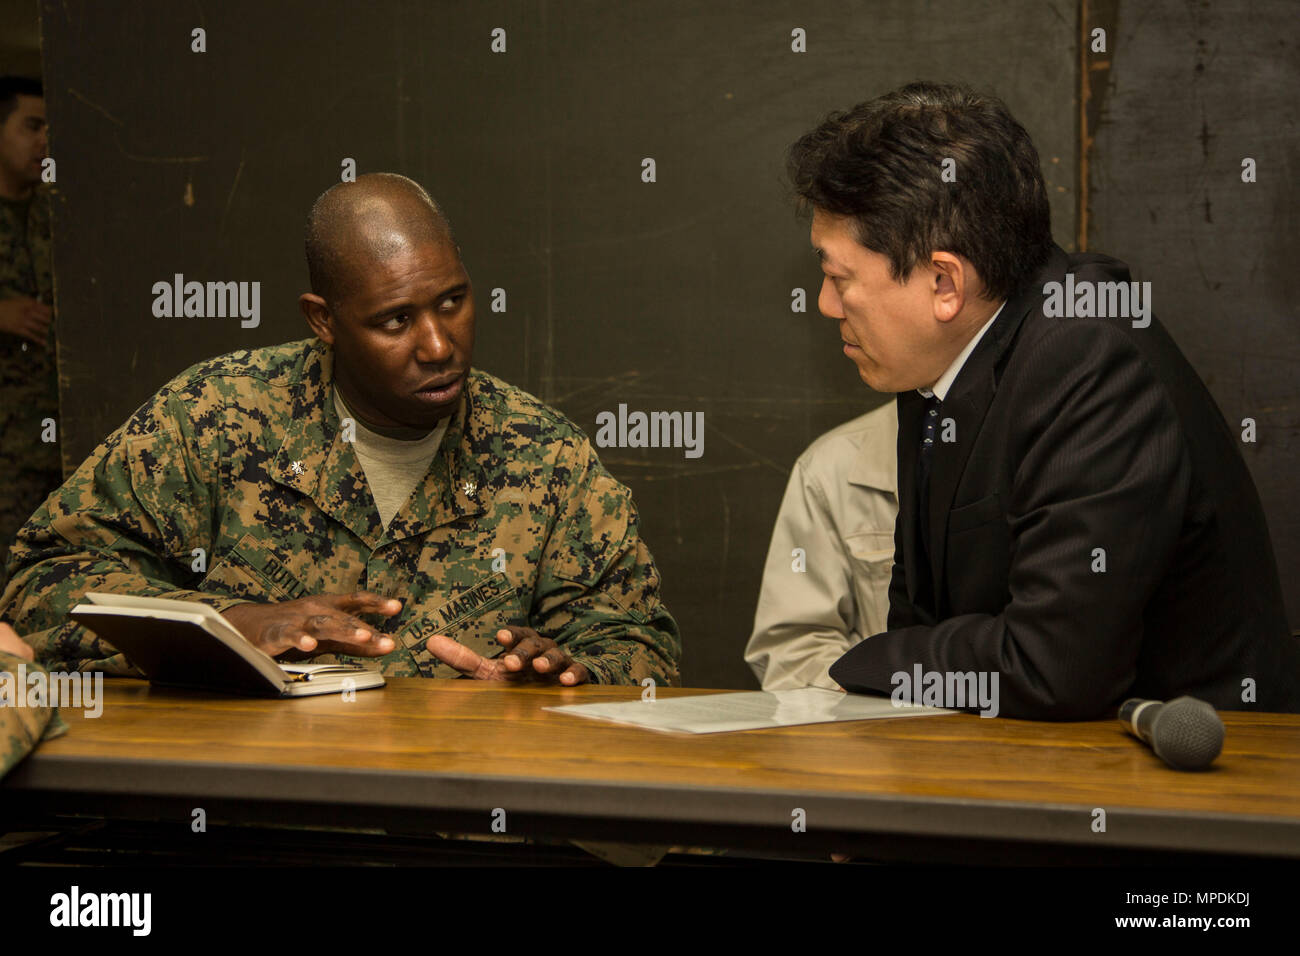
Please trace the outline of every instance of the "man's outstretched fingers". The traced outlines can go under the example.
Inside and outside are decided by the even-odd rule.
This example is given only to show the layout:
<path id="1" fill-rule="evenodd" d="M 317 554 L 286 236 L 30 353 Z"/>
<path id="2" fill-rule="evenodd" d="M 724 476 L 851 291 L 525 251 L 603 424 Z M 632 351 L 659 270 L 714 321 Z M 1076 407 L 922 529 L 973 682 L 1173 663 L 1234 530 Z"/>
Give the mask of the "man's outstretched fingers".
<path id="1" fill-rule="evenodd" d="M 329 601 L 330 608 L 327 612 L 310 615 L 304 622 L 304 630 L 320 642 L 324 642 L 344 653 L 366 656 L 381 656 L 391 651 L 395 645 L 389 637 L 358 618 L 341 610 L 342 601 Z"/>
<path id="2" fill-rule="evenodd" d="M 303 630 L 319 641 L 324 641 L 350 645 L 362 642 L 362 638 L 357 634 L 358 629 L 348 615 L 322 613 L 308 616 L 303 623 Z M 364 631 L 367 641 L 370 632 L 369 628 L 363 625 L 360 630 Z"/>
<path id="3" fill-rule="evenodd" d="M 573 686 L 584 683 L 589 682 L 590 678 L 590 674 L 587 668 L 583 664 L 577 663 L 573 663 L 564 671 L 559 675 L 559 681 L 562 685 L 569 686 Z"/>
<path id="4" fill-rule="evenodd" d="M 546 649 L 547 645 L 553 643 L 535 635 L 521 638 L 502 658 L 503 663 L 510 671 L 519 671 L 525 669 L 530 662 Z"/>
<path id="5" fill-rule="evenodd" d="M 496 636 L 497 642 L 508 649 L 517 650 L 520 642 L 530 637 L 538 636 L 536 631 L 528 627 L 513 625 L 507 625 L 497 631 Z"/>
<path id="6" fill-rule="evenodd" d="M 358 591 L 348 595 L 344 595 L 337 599 L 337 605 L 340 609 L 353 613 L 376 613 L 389 616 L 398 612 L 401 608 L 401 601 L 395 598 L 389 598 L 367 591 Z"/>
<path id="7" fill-rule="evenodd" d="M 499 679 L 498 667 L 495 662 L 484 658 L 471 649 L 444 635 L 439 634 L 431 636 L 426 643 L 427 650 L 440 660 L 465 675 L 477 679 Z"/>
<path id="8" fill-rule="evenodd" d="M 561 673 L 571 661 L 570 655 L 562 649 L 556 646 L 533 659 L 534 669 L 543 674 Z"/>
<path id="9" fill-rule="evenodd" d="M 299 628 L 284 622 L 278 622 L 265 629 L 263 636 L 264 645 L 262 649 L 271 656 L 275 656 L 285 651 L 293 649 L 309 652 L 315 649 L 317 642 L 313 636 Z"/>

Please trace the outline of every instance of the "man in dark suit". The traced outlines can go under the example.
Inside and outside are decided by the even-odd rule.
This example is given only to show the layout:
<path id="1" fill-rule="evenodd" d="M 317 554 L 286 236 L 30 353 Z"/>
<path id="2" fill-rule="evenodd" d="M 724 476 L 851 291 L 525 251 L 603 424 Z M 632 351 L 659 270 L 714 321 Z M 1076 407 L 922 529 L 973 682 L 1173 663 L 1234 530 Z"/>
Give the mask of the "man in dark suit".
<path id="1" fill-rule="evenodd" d="M 888 629 L 861 642 L 831 666 L 830 676 L 851 692 L 893 692 L 896 700 L 970 707 L 973 700 L 951 700 L 953 687 L 993 686 L 993 713 L 1032 719 L 1091 719 L 1105 716 L 1127 697 L 1165 699 L 1188 693 L 1225 709 L 1300 712 L 1300 643 L 1289 634 L 1266 520 L 1234 434 L 1203 384 L 1150 310 L 1150 283 L 1132 283 L 1124 263 L 1096 254 L 1068 255 L 1052 242 L 1046 192 L 1033 143 L 1000 101 L 961 87 L 917 83 L 830 117 L 791 148 L 788 165 L 797 194 L 813 212 L 811 236 L 825 273 L 818 308 L 838 321 L 845 352 L 869 387 L 898 394 L 900 514 L 896 528 Z"/>

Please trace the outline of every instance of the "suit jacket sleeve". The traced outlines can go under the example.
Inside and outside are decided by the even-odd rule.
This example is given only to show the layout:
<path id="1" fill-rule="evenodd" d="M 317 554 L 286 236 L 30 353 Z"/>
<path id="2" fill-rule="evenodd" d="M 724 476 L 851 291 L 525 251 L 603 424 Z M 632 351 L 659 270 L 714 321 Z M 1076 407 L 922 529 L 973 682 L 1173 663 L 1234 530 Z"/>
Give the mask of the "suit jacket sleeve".
<path id="1" fill-rule="evenodd" d="M 889 692 L 895 685 L 893 674 L 912 671 L 914 665 L 943 674 L 985 671 L 998 676 L 998 708 L 1001 715 L 1034 719 L 1086 719 L 1099 717 L 1132 683 L 1142 636 L 1144 609 L 1174 553 L 1189 493 L 1191 470 L 1182 430 L 1174 407 L 1135 345 L 1120 331 L 1099 320 L 1065 322 L 1026 348 L 1030 354 L 1018 356 L 1016 381 L 1009 374 L 999 385 L 1016 411 L 1005 438 L 1007 461 L 1016 462 L 1002 514 L 1010 533 L 1009 603 L 998 614 L 961 614 L 933 624 L 902 626 L 914 612 L 891 613 L 891 629 L 868 639 L 835 664 L 830 675 L 849 690 Z M 896 566 L 893 591 L 906 586 Z M 948 560 L 978 560 L 978 556 L 948 554 Z"/>
<path id="2" fill-rule="evenodd" d="M 11 579 L 0 603 L 0 616 L 14 626 L 48 667 L 61 670 L 92 669 L 126 675 L 141 676 L 123 655 L 66 616 L 88 590 L 200 601 L 222 610 L 242 600 L 195 590 L 204 574 L 193 567 L 201 548 L 204 561 L 210 555 L 213 502 L 217 490 L 216 464 L 201 452 L 195 430 L 182 402 L 172 392 L 163 389 L 102 443 L 68 480 L 46 500 L 17 535 L 8 564 Z"/>

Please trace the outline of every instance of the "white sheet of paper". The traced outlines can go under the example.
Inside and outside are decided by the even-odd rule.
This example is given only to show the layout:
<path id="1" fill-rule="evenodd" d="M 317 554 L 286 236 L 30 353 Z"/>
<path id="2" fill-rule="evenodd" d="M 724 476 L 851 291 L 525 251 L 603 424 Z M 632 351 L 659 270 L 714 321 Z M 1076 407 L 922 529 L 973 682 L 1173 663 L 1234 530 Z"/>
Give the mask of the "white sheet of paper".
<path id="1" fill-rule="evenodd" d="M 610 703 L 574 704 L 542 708 L 547 710 L 643 727 L 651 730 L 701 734 L 829 722 L 951 714 L 961 711 L 927 707 L 895 706 L 889 697 L 865 696 L 812 687 L 768 692 L 744 692 Z"/>

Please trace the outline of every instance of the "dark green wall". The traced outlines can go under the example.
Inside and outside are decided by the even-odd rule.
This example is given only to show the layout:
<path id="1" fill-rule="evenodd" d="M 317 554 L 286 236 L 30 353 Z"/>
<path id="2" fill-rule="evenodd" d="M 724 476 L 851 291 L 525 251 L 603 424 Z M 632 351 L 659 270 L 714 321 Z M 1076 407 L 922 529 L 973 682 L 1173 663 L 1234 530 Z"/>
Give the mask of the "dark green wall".
<path id="1" fill-rule="evenodd" d="M 594 435 L 596 413 L 617 408 L 705 412 L 704 457 L 687 460 L 678 449 L 609 449 L 601 458 L 634 492 L 670 605 L 683 627 L 689 685 L 753 687 L 742 657 L 768 538 L 790 463 L 817 434 L 885 400 L 866 390 L 840 350 L 835 326 L 815 312 L 818 269 L 782 179 L 784 149 L 825 114 L 918 78 L 961 80 L 1003 95 L 1038 144 L 1051 190 L 1056 239 L 1074 248 L 1078 137 L 1076 13 L 1072 5 L 1033 2 L 867 3 L 327 3 L 43 5 L 45 75 L 58 177 L 56 239 L 65 465 L 72 467 L 169 377 L 202 357 L 306 336 L 295 298 L 307 287 L 301 245 L 304 215 L 315 196 L 338 179 L 342 158 L 355 157 L 360 172 L 396 170 L 425 184 L 454 221 L 480 301 L 477 364 L 549 401 Z M 156 319 L 150 286 L 179 272 L 192 279 L 262 281 L 262 323 L 244 330 L 237 319 Z M 810 313 L 791 314 L 791 289 L 808 289 Z M 506 288 L 508 312 L 489 312 L 486 292 Z M 189 51 L 193 27 L 207 29 L 207 53 Z M 507 29 L 507 53 L 489 51 L 493 27 Z M 806 29 L 808 53 L 790 52 L 795 27 Z M 644 157 L 657 160 L 657 183 L 640 181 Z"/>

